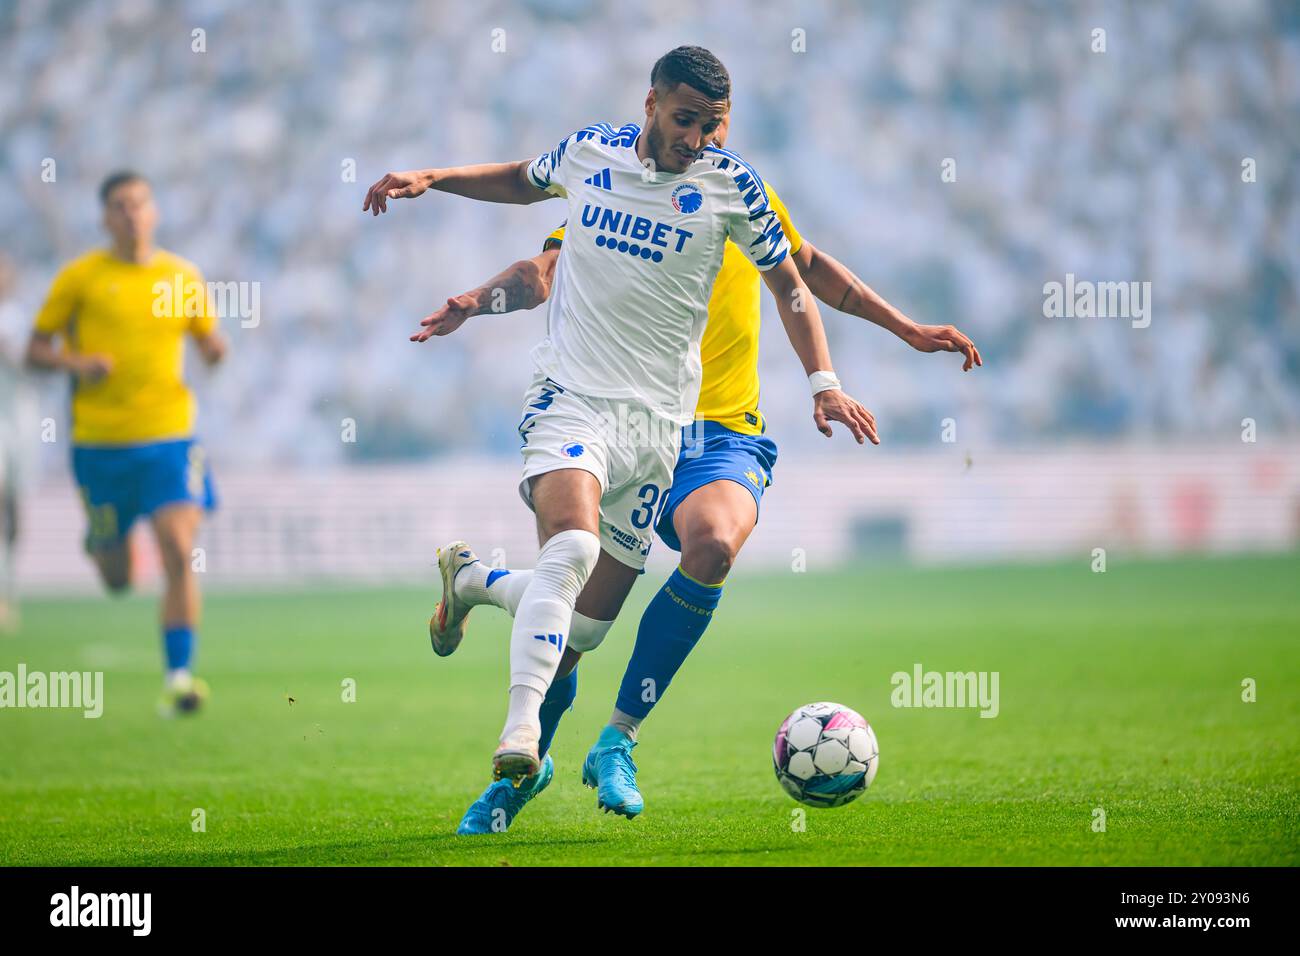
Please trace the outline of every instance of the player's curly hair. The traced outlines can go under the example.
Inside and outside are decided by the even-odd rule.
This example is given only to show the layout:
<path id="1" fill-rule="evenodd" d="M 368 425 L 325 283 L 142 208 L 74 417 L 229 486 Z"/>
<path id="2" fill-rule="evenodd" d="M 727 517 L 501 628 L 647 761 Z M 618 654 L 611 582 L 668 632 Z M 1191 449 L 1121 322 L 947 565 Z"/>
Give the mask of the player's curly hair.
<path id="1" fill-rule="evenodd" d="M 717 57 L 708 50 L 698 46 L 683 45 L 676 48 L 662 56 L 654 65 L 651 75 L 651 83 L 654 88 L 670 92 L 680 83 L 685 83 L 712 99 L 729 99 L 731 90 L 730 76 L 726 68 Z"/>

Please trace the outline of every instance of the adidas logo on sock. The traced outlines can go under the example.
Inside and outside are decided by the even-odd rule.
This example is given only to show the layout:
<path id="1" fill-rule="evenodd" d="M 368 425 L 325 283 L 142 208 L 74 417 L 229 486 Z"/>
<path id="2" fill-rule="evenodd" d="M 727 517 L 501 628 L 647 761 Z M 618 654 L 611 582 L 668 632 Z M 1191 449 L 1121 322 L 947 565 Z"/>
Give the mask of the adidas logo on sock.
<path id="1" fill-rule="evenodd" d="M 534 638 L 554 645 L 558 651 L 563 652 L 564 644 L 564 634 L 551 633 L 549 634 L 540 634 L 534 635 Z"/>

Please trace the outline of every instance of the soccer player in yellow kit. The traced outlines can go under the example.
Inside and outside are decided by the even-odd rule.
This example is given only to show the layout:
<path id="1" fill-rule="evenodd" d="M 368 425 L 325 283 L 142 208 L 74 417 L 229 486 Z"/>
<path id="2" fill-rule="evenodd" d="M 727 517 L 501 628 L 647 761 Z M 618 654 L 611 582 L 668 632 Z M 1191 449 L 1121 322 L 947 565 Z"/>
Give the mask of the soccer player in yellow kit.
<path id="1" fill-rule="evenodd" d="M 703 379 L 694 425 L 684 429 L 683 445 L 666 503 L 654 517 L 657 535 L 682 555 L 680 565 L 644 612 L 611 719 L 583 763 L 583 782 L 598 788 L 598 807 L 632 818 L 644 809 L 630 756 L 640 723 L 658 701 L 707 626 L 719 602 L 725 577 L 757 521 L 762 494 L 771 481 L 777 454 L 758 406 L 759 274 L 738 248 L 728 241 L 708 305 L 708 321 L 701 344 Z M 766 194 L 790 243 L 790 251 L 809 290 L 824 303 L 882 326 L 921 352 L 949 351 L 964 354 L 964 372 L 983 362 L 972 341 L 952 326 L 919 325 L 888 304 L 846 267 L 802 238 L 770 183 Z M 475 290 L 452 298 L 426 319 L 412 341 L 448 334 L 474 315 L 530 309 L 547 299 L 564 235 L 563 225 L 547 237 L 542 254 L 514 264 Z M 445 594 L 431 622 L 431 632 L 438 629 L 448 600 L 457 602 L 460 623 L 470 607 L 489 602 L 512 612 L 531 572 L 488 568 L 460 541 L 441 552 Z M 617 616 L 637 575 L 603 551 L 574 608 L 574 626 L 604 634 Z M 503 831 L 527 802 L 549 784 L 554 766 L 548 754 L 539 773 L 515 787 L 508 781 L 494 782 L 468 810 L 457 832 L 464 835 Z M 576 697 L 576 666 L 581 654 L 569 647 L 543 704 L 541 752 L 545 756 L 561 717 Z M 721 147 L 728 131 L 729 115 L 714 134 L 713 142 Z M 833 379 L 809 382 L 814 392 L 840 385 Z M 830 423 L 818 416 L 816 426 L 829 437 Z M 865 437 L 878 444 L 873 417 Z"/>
<path id="2" fill-rule="evenodd" d="M 190 335 L 207 364 L 216 365 L 227 352 L 200 273 L 193 264 L 153 245 L 158 213 L 148 181 L 134 172 L 119 172 L 107 178 L 100 189 L 104 225 L 111 238 L 110 248 L 93 250 L 67 264 L 55 278 L 29 340 L 26 359 L 31 367 L 72 373 L 72 465 L 89 520 L 85 546 L 109 591 L 120 593 L 131 585 L 132 565 L 126 537 L 137 516 L 151 520 L 167 579 L 161 611 L 166 671 L 161 713 L 192 713 L 207 696 L 207 685 L 190 672 L 200 604 L 191 552 L 203 510 L 216 506 L 211 471 L 203 449 L 194 438 L 195 400 L 183 380 L 184 339 Z"/>

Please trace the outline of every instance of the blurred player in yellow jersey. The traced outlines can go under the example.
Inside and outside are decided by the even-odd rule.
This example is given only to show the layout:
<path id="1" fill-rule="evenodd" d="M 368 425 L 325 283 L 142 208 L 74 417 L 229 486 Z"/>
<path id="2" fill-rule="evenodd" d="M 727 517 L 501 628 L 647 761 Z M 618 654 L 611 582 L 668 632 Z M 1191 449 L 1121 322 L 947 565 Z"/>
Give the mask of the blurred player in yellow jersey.
<path id="1" fill-rule="evenodd" d="M 658 536 L 682 555 L 680 565 L 645 610 L 610 721 L 589 753 L 582 769 L 583 782 L 598 788 L 598 806 L 630 818 L 644 809 L 630 755 L 639 727 L 703 633 L 719 602 L 724 580 L 757 521 L 762 494 L 771 481 L 777 453 L 759 409 L 758 346 L 760 315 L 759 273 L 728 240 L 708 305 L 708 320 L 700 347 L 704 374 L 694 425 L 684 430 L 683 445 L 666 503 L 652 515 Z M 952 326 L 920 326 L 888 304 L 846 267 L 801 237 L 773 187 L 766 183 L 767 195 L 790 245 L 790 252 L 809 290 L 824 303 L 884 327 L 921 352 L 961 352 L 966 371 L 983 362 L 971 340 Z M 472 315 L 532 308 L 547 298 L 565 232 L 562 226 L 547 237 L 542 254 L 514 264 L 476 290 L 454 297 L 424 321 L 415 342 L 452 332 Z M 460 624 L 472 606 L 491 603 L 512 613 L 531 571 L 489 569 L 460 541 L 440 552 L 444 593 L 430 630 Z M 603 551 L 576 604 L 572 629 L 604 634 L 619 612 L 637 574 Z M 467 812 L 457 832 L 465 835 L 502 831 L 546 781 L 527 779 L 518 788 L 501 781 L 489 787 Z M 543 704 L 541 753 L 545 754 L 559 721 L 576 696 L 576 665 L 580 655 L 570 643 Z M 812 391 L 839 387 L 838 380 L 818 380 L 818 372 L 809 379 Z M 729 126 L 729 115 L 714 133 L 713 144 L 722 146 Z M 829 437 L 831 425 L 818 414 L 815 425 Z M 865 437 L 878 442 L 873 417 Z M 455 622 L 443 610 L 448 605 L 456 609 Z"/>
<path id="2" fill-rule="evenodd" d="M 227 350 L 200 273 L 193 264 L 153 245 L 158 214 L 149 183 L 137 173 L 119 172 L 106 179 L 100 189 L 104 224 L 112 244 L 74 259 L 59 272 L 36 319 L 26 353 L 29 366 L 72 373 L 72 466 L 89 519 L 85 545 L 109 591 L 126 591 L 133 578 L 127 535 L 136 518 L 147 518 L 153 527 L 167 581 L 160 614 L 166 667 L 162 713 L 192 713 L 207 695 L 206 685 L 191 672 L 200 602 L 191 553 L 203 510 L 216 506 L 212 477 L 203 448 L 194 438 L 195 402 L 183 379 L 184 340 L 190 335 L 207 364 L 218 364 Z"/>

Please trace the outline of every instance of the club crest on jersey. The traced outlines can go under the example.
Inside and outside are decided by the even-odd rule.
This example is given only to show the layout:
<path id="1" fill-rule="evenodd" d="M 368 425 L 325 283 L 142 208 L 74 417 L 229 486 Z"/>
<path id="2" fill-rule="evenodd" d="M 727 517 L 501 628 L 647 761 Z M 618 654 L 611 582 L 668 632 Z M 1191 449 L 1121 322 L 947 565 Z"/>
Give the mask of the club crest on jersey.
<path id="1" fill-rule="evenodd" d="M 698 211 L 702 207 L 703 199 L 701 190 L 693 183 L 683 183 L 675 188 L 671 194 L 671 201 L 675 210 L 680 213 L 690 214 Z"/>
<path id="2" fill-rule="evenodd" d="M 561 451 L 566 457 L 575 458 L 581 456 L 585 450 L 584 446 L 578 442 L 569 442 L 562 446 Z"/>

